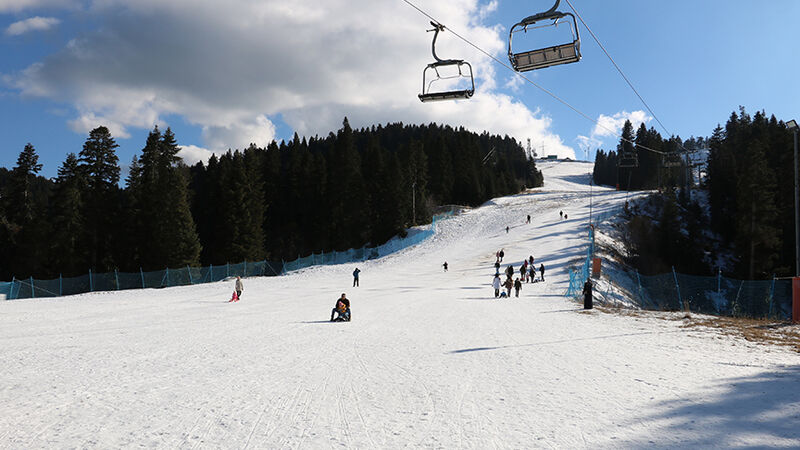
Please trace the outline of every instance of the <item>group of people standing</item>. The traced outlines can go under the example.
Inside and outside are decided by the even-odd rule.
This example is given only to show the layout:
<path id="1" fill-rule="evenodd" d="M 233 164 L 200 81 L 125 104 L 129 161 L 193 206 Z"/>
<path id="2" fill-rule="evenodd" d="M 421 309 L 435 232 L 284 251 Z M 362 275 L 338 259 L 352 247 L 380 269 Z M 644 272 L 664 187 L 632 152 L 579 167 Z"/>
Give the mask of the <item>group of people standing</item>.
<path id="1" fill-rule="evenodd" d="M 495 298 L 510 298 L 512 287 L 515 291 L 515 296 L 519 298 L 519 292 L 522 288 L 522 283 L 526 282 L 530 283 L 537 282 L 536 277 L 536 268 L 534 264 L 534 258 L 531 254 L 528 259 L 524 260 L 519 269 L 519 276 L 514 280 L 515 269 L 513 265 L 508 265 L 505 271 L 506 278 L 504 282 L 500 279 L 500 270 L 502 258 L 505 251 L 501 249 L 496 255 L 495 269 L 496 269 L 492 284 L 495 291 Z M 545 268 L 544 264 L 540 264 L 539 270 L 540 276 L 540 281 L 544 281 Z M 502 287 L 505 291 L 501 292 Z"/>

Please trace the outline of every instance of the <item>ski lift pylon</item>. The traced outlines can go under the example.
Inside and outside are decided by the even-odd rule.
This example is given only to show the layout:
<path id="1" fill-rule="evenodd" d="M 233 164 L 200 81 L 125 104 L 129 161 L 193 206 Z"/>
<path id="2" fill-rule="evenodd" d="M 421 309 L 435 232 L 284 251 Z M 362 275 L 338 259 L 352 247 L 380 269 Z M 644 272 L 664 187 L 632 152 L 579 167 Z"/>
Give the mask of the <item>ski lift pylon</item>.
<path id="1" fill-rule="evenodd" d="M 444 31 L 445 27 L 437 22 L 430 21 L 434 28 L 430 30 L 435 32 L 432 43 L 432 52 L 435 62 L 428 64 L 423 71 L 423 80 L 422 93 L 418 95 L 419 99 L 424 102 L 464 99 L 470 99 L 474 93 L 474 79 L 471 65 L 467 61 L 452 59 L 442 60 L 436 55 L 435 48 L 436 40 L 440 31 Z M 431 85 L 437 81 L 454 78 L 468 78 L 470 79 L 470 88 L 466 89 L 454 90 L 438 92 L 431 92 Z M 439 68 L 456 66 L 458 71 L 458 75 L 448 76 L 442 76 L 439 72 Z M 427 78 L 430 74 L 432 79 Z"/>
<path id="2" fill-rule="evenodd" d="M 524 72 L 564 64 L 577 62 L 581 59 L 580 46 L 580 38 L 576 19 L 573 14 L 560 12 L 556 10 L 560 4 L 560 0 L 556 0 L 555 4 L 547 11 L 530 16 L 511 27 L 508 42 L 508 54 L 511 65 L 517 72 Z M 567 16 L 572 20 L 564 20 L 570 28 L 573 42 L 515 53 L 512 48 L 512 40 L 514 33 L 522 31 L 527 33 L 528 28 L 540 28 L 556 26 Z M 533 26 L 544 21 L 553 21 L 543 25 Z"/>

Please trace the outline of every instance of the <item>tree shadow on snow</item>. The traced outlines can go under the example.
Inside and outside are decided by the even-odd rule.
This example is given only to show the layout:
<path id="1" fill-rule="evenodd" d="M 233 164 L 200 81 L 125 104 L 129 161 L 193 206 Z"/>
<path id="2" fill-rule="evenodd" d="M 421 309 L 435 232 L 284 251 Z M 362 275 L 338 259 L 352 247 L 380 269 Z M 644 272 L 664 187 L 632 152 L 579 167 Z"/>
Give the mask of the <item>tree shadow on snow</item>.
<path id="1" fill-rule="evenodd" d="M 526 344 L 521 344 L 485 347 L 478 347 L 455 350 L 448 352 L 450 354 L 458 354 L 482 351 L 498 350 L 519 348 L 566 343 L 584 341 L 590 341 L 643 335 L 664 334 L 672 334 L 682 332 L 682 330 L 675 330 L 677 331 L 660 332 L 652 331 L 635 333 L 631 333 L 599 336 L 583 338 L 565 339 L 554 341 L 549 341 L 537 342 Z"/>
<path id="2" fill-rule="evenodd" d="M 658 428 L 658 435 L 675 437 L 654 444 L 644 436 L 641 443 L 649 442 L 649 447 L 667 447 L 698 448 L 719 447 L 762 448 L 767 446 L 800 448 L 800 428 L 798 422 L 800 409 L 800 365 L 776 370 L 766 370 L 753 376 L 727 378 L 715 380 L 723 389 L 713 400 L 699 403 L 691 393 L 681 398 L 659 402 L 652 407 L 660 413 L 635 418 L 635 422 L 651 431 Z M 737 365 L 729 363 L 718 363 L 725 365 Z"/>

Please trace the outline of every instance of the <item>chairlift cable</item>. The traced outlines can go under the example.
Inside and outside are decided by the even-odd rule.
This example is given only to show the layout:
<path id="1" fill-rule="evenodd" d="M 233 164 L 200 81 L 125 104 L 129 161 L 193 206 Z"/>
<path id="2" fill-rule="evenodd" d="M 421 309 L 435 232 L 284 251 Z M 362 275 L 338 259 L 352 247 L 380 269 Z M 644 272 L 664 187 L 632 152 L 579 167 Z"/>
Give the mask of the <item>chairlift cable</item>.
<path id="1" fill-rule="evenodd" d="M 668 154 L 665 152 L 657 150 L 636 143 L 617 134 L 615 130 L 612 130 L 606 127 L 597 120 L 589 116 L 552 92 L 536 83 L 523 74 L 516 71 L 510 66 L 497 58 L 479 46 L 473 43 L 450 28 L 442 24 L 432 16 L 417 6 L 409 0 L 403 0 L 403 1 L 426 17 L 447 29 L 455 36 L 499 64 L 513 72 L 514 74 L 553 98 L 586 119 L 594 123 L 599 127 L 604 129 L 610 132 L 622 140 L 631 144 L 643 150 L 662 155 Z"/>
<path id="2" fill-rule="evenodd" d="M 668 135 L 672 136 L 672 134 L 664 125 L 657 116 L 644 99 L 639 93 L 625 74 L 597 37 L 589 27 L 580 14 L 572 4 L 570 0 L 566 0 L 566 2 L 570 7 L 583 25 L 587 30 L 604 53 L 608 58 L 625 81 L 646 108 Z"/>

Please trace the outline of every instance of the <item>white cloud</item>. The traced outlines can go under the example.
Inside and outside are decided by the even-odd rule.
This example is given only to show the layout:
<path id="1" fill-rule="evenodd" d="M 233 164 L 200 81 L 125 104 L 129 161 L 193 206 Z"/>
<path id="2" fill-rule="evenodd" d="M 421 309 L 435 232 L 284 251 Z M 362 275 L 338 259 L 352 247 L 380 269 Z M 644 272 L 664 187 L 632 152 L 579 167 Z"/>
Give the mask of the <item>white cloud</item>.
<path id="1" fill-rule="evenodd" d="M 631 112 L 624 111 L 616 113 L 612 116 L 600 115 L 594 128 L 591 135 L 592 138 L 612 137 L 620 135 L 624 123 L 629 120 L 632 123 L 634 131 L 643 123 L 646 124 L 653 119 L 643 111 L 640 110 Z"/>
<path id="2" fill-rule="evenodd" d="M 185 164 L 192 166 L 201 161 L 205 164 L 214 153 L 208 149 L 192 145 L 182 145 L 180 150 L 177 155 L 178 157 L 182 158 Z"/>
<path id="3" fill-rule="evenodd" d="M 5 33 L 7 35 L 14 36 L 23 34 L 32 31 L 45 31 L 59 24 L 60 20 L 53 17 L 43 17 L 37 16 L 13 23 L 6 28 Z"/>
<path id="4" fill-rule="evenodd" d="M 500 25 L 480 25 L 483 16 L 497 7 L 496 1 L 460 0 L 442 1 L 420 0 L 418 4 L 451 29 L 439 35 L 436 51 L 440 57 L 465 59 L 474 65 L 477 92 L 473 100 L 436 105 L 422 104 L 417 100 L 424 66 L 433 60 L 428 20 L 402 2 L 375 2 L 371 0 L 293 0 L 230 0 L 223 3 L 216 0 L 93 0 L 88 10 L 95 22 L 103 24 L 97 31 L 84 33 L 55 54 L 18 73 L 13 85 L 22 94 L 45 97 L 76 106 L 80 115 L 69 123 L 76 131 L 85 132 L 100 120 L 120 137 L 128 136 L 130 127 L 148 129 L 162 117 L 177 116 L 203 129 L 203 146 L 211 151 L 245 147 L 252 142 L 263 146 L 276 135 L 275 127 L 268 117 L 280 114 L 284 121 L 301 135 L 324 135 L 339 128 L 345 115 L 354 127 L 390 122 L 421 123 L 435 122 L 513 136 L 521 142 L 530 138 L 564 157 L 574 154 L 550 129 L 550 119 L 495 90 L 506 81 L 499 79 L 494 62 L 456 37 L 452 29 L 493 54 L 504 55 L 506 42 Z"/>
<path id="5" fill-rule="evenodd" d="M 27 10 L 31 10 L 45 8 L 52 8 L 73 9 L 79 7 L 81 2 L 80 0 L 0 0 L 0 13 L 18 12 Z"/>

